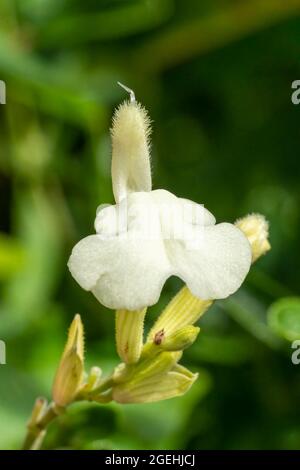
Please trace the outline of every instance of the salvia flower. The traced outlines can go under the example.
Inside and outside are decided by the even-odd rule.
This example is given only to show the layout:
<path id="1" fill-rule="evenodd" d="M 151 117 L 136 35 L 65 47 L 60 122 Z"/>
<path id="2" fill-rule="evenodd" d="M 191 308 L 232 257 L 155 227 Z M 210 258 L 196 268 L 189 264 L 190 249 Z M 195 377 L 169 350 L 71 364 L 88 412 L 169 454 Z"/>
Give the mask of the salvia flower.
<path id="1" fill-rule="evenodd" d="M 178 197 L 163 189 L 152 190 L 150 155 L 150 120 L 146 111 L 136 100 L 132 91 L 128 89 L 131 99 L 123 103 L 115 112 L 111 133 L 112 141 L 112 184 L 116 205 L 103 205 L 98 208 L 95 221 L 96 234 L 86 237 L 74 247 L 68 265 L 73 276 L 82 288 L 91 291 L 102 304 L 113 309 L 140 310 L 157 302 L 164 284 L 169 277 L 173 275 L 182 279 L 195 297 L 203 299 L 217 299 L 226 298 L 237 290 L 245 279 L 251 264 L 251 248 L 248 240 L 241 230 L 232 224 L 226 223 L 217 224 L 214 216 L 200 204 Z"/>

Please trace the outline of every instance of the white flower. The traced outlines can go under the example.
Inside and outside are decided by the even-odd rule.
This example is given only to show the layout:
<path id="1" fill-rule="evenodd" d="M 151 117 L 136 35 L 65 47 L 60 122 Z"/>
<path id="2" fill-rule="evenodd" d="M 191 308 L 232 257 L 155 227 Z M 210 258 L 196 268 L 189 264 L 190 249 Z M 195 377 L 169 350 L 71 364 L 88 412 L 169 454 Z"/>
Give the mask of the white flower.
<path id="1" fill-rule="evenodd" d="M 115 309 L 137 310 L 155 304 L 158 300 L 165 281 L 172 275 L 177 276 L 185 282 L 194 296 L 204 299 L 219 299 L 227 297 L 239 288 L 248 272 L 251 262 L 251 250 L 249 242 L 241 230 L 229 223 L 216 224 L 214 216 L 201 205 L 179 198 L 165 190 L 151 190 L 151 172 L 149 150 L 150 121 L 145 110 L 135 100 L 131 91 L 131 101 L 123 103 L 116 112 L 113 120 L 112 137 L 112 181 L 116 205 L 110 206 L 105 205 L 98 208 L 95 223 L 96 234 L 86 237 L 74 247 L 68 264 L 70 271 L 81 287 L 92 292 L 101 303 L 110 308 Z"/>

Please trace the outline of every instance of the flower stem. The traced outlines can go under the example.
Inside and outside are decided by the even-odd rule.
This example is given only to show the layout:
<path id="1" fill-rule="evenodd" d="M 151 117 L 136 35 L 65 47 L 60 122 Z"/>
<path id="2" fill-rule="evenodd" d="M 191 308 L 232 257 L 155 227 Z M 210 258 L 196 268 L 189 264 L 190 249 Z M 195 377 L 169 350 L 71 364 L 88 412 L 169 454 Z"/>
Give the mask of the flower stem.
<path id="1" fill-rule="evenodd" d="M 46 434 L 46 429 L 49 424 L 58 416 L 64 412 L 64 408 L 57 406 L 54 402 L 50 403 L 48 407 L 37 414 L 36 412 L 38 407 L 36 400 L 33 410 L 31 418 L 27 426 L 27 433 L 24 442 L 23 446 L 23 450 L 38 450 L 41 446 L 44 438 Z"/>
<path id="2" fill-rule="evenodd" d="M 74 401 L 89 400 L 99 399 L 104 402 L 111 401 L 107 398 L 109 398 L 109 392 L 113 385 L 114 385 L 114 381 L 112 376 L 110 376 L 93 389 L 86 391 L 84 389 L 78 392 L 77 396 L 75 397 Z"/>

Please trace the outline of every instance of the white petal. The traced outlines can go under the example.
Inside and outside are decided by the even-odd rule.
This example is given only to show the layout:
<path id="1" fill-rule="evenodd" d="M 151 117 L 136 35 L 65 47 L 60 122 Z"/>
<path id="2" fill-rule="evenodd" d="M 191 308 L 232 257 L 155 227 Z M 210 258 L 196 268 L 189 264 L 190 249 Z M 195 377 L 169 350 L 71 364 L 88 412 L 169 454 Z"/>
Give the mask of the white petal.
<path id="1" fill-rule="evenodd" d="M 118 222 L 116 206 L 112 205 L 103 204 L 98 207 L 96 213 L 96 218 L 94 224 L 95 229 L 97 233 L 102 233 L 108 235 L 116 235 L 118 232 L 119 226 Z"/>
<path id="2" fill-rule="evenodd" d="M 215 224 L 215 217 L 202 205 L 198 204 L 186 199 L 178 198 L 170 192 L 161 189 L 150 192 L 153 203 L 159 212 L 159 219 L 161 227 L 161 234 L 164 239 L 181 239 L 185 237 L 187 232 L 188 232 L 196 225 L 202 226 Z"/>
<path id="3" fill-rule="evenodd" d="M 203 227 L 194 227 L 193 239 L 177 241 L 170 241 L 166 243 L 167 251 L 174 268 L 174 273 L 184 281 L 195 296 L 204 299 L 219 299 L 226 298 L 237 290 L 244 280 L 249 270 L 251 262 L 251 250 L 249 242 L 242 232 L 233 225 L 227 223 L 224 223 L 213 226 Z"/>
<path id="4" fill-rule="evenodd" d="M 102 240 L 101 235 L 91 235 L 86 237 L 77 243 L 73 249 L 68 262 L 68 267 L 73 277 L 84 290 L 91 290 L 95 286 L 99 278 L 101 270 L 101 266 L 99 263 L 99 247 Z"/>
<path id="5" fill-rule="evenodd" d="M 202 205 L 194 202 L 190 200 L 183 198 L 179 198 L 170 192 L 162 189 L 161 189 L 151 191 L 151 197 L 160 210 L 170 207 L 175 206 L 180 215 L 182 223 L 186 222 L 198 225 L 214 225 L 216 221 L 215 217 Z"/>
<path id="6" fill-rule="evenodd" d="M 126 236 L 113 239 L 104 239 L 99 235 L 90 236 L 84 239 L 75 246 L 69 261 L 69 268 L 73 276 L 84 289 L 91 290 L 100 302 L 109 308 L 135 310 L 155 304 L 158 300 L 164 283 L 171 273 L 171 269 L 162 244 L 161 240 L 148 240 L 134 239 L 132 232 L 130 237 Z"/>
<path id="7" fill-rule="evenodd" d="M 194 202 L 190 200 L 182 198 L 178 198 L 181 208 L 185 215 L 184 219 L 185 221 L 194 225 L 204 225 L 206 226 L 211 225 L 215 225 L 216 221 L 215 217 L 202 205 Z"/>

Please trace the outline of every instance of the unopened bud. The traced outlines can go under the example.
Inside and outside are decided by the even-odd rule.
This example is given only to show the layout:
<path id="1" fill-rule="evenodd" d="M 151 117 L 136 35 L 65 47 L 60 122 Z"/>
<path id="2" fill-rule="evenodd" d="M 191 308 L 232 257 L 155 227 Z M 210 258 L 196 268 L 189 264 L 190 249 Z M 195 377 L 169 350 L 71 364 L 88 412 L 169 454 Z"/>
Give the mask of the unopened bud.
<path id="1" fill-rule="evenodd" d="M 252 254 L 252 262 L 256 261 L 259 257 L 263 255 L 270 250 L 271 246 L 268 239 L 269 235 L 269 225 L 267 221 L 263 215 L 257 214 L 251 214 L 243 218 L 237 220 L 235 224 L 246 236 L 251 246 Z"/>
<path id="2" fill-rule="evenodd" d="M 59 366 L 54 381 L 52 394 L 54 402 L 58 405 L 63 407 L 71 403 L 82 382 L 84 369 L 84 346 L 83 327 L 79 313 L 74 318 L 69 331 L 68 338 Z"/>
<path id="3" fill-rule="evenodd" d="M 162 340 L 160 345 L 163 350 L 170 351 L 181 351 L 187 348 L 194 343 L 199 333 L 200 329 L 201 328 L 189 325 L 179 329 L 179 330 L 166 337 Z"/>

